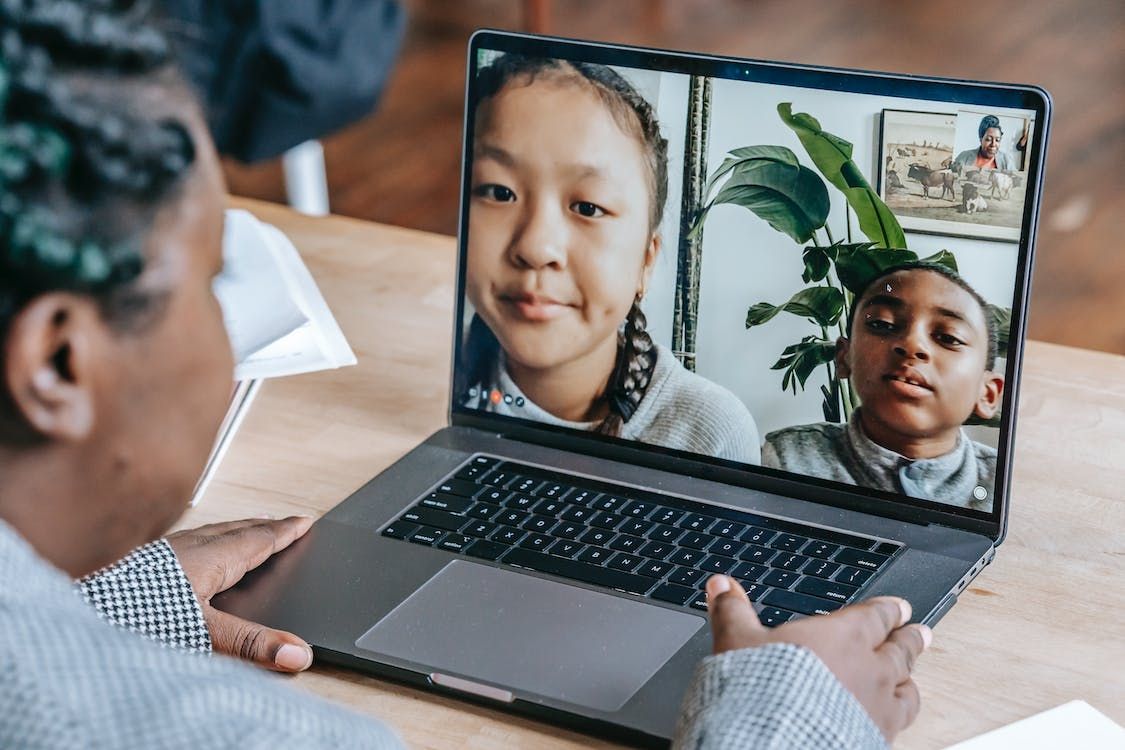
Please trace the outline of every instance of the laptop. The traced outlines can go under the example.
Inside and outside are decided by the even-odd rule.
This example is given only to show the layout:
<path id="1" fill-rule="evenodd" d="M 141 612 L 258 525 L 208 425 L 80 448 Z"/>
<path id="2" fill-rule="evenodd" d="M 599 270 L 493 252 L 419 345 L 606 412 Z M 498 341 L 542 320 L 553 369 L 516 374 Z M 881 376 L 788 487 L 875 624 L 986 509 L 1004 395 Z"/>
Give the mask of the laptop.
<path id="1" fill-rule="evenodd" d="M 1051 104 L 1041 88 L 822 68 L 483 31 L 469 45 L 450 422 L 320 519 L 305 537 L 216 601 L 223 609 L 306 637 L 320 660 L 627 742 L 663 746 L 671 737 L 692 671 L 711 648 L 703 584 L 719 572 L 740 579 L 765 625 L 775 626 L 882 594 L 906 597 L 917 620 L 934 626 L 991 559 L 1005 537 L 1023 341 Z"/>

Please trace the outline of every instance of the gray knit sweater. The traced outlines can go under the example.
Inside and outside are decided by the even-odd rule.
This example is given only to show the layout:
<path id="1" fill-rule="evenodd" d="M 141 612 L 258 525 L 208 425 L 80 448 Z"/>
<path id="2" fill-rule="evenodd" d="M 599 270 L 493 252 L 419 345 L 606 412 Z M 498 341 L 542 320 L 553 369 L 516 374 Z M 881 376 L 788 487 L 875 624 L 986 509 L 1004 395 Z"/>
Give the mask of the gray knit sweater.
<path id="1" fill-rule="evenodd" d="M 991 511 L 997 456 L 995 449 L 972 440 L 961 430 L 956 448 L 948 453 L 934 458 L 913 460 L 875 443 L 863 431 L 857 409 L 847 424 L 818 423 L 782 429 L 767 434 L 762 451 L 763 465 L 815 477 L 833 480 L 978 510 Z"/>
<path id="2" fill-rule="evenodd" d="M 760 463 L 760 437 L 755 422 L 745 405 L 730 391 L 684 368 L 669 349 L 656 344 L 656 361 L 652 379 L 634 415 L 623 427 L 621 437 L 699 454 L 754 464 Z M 577 422 L 560 419 L 529 400 L 510 376 L 501 358 L 495 365 L 491 382 L 483 388 L 484 394 L 495 388 L 508 397 L 493 405 L 486 397 L 471 398 L 465 406 L 477 406 L 491 412 L 579 430 L 593 430 L 598 422 Z"/>

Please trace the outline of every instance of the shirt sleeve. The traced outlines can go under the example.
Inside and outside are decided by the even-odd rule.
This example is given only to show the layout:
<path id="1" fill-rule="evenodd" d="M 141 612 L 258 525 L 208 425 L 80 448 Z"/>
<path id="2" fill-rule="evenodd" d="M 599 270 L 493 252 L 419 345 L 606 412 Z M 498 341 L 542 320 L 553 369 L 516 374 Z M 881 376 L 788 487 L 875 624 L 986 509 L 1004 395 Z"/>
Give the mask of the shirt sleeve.
<path id="1" fill-rule="evenodd" d="M 117 563 L 76 582 L 78 591 L 104 620 L 166 645 L 204 653 L 211 652 L 211 638 L 197 598 L 179 562 L 169 544 L 162 539 L 141 547 Z"/>
<path id="2" fill-rule="evenodd" d="M 884 750 L 887 746 L 881 733 L 858 701 L 810 650 L 790 644 L 772 644 L 762 647 L 728 652 L 703 659 L 685 699 L 673 745 L 678 750 L 714 750 L 733 747 L 760 748 L 799 748 Z"/>

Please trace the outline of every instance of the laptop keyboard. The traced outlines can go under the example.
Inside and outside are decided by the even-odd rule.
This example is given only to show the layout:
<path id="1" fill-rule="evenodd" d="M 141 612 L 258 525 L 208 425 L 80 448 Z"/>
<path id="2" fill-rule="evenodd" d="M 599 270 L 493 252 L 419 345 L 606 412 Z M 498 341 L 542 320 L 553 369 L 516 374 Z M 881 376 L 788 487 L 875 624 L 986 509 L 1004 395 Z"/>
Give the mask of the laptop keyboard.
<path id="1" fill-rule="evenodd" d="M 829 613 L 852 601 L 901 548 L 898 544 L 700 503 L 485 456 L 475 456 L 381 531 L 385 536 L 700 610 L 707 609 L 704 585 L 710 574 L 727 574 L 740 581 L 764 624 L 772 627 L 802 616 Z"/>

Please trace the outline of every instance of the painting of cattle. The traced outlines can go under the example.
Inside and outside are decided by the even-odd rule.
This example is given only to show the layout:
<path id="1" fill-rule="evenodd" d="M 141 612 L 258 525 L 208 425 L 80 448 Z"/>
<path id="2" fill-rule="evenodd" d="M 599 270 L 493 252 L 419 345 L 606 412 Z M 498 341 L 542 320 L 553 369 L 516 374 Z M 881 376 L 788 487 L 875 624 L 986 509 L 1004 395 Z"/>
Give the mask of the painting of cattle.
<path id="1" fill-rule="evenodd" d="M 962 131 L 976 115 L 957 111 L 940 113 L 885 109 L 882 113 L 880 131 L 877 186 L 881 196 L 905 230 L 945 235 L 1017 242 L 1022 219 L 1026 176 L 1021 172 L 997 170 L 958 158 L 959 150 L 968 136 Z"/>

